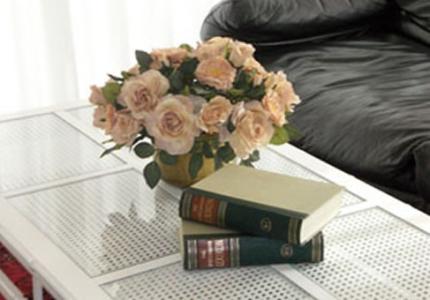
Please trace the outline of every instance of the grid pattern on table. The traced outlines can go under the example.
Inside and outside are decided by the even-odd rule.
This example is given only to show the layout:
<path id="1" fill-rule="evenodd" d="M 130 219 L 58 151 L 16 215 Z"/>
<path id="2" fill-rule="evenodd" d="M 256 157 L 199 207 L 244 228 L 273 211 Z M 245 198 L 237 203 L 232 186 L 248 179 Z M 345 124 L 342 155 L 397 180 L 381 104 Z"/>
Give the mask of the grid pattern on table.
<path id="1" fill-rule="evenodd" d="M 67 111 L 69 113 L 77 119 L 85 124 L 92 126 L 93 118 L 94 107 L 90 106 L 86 107 L 84 107 L 71 109 Z"/>
<path id="2" fill-rule="evenodd" d="M 187 300 L 196 299 L 215 300 L 222 299 L 226 300 L 247 299 L 252 300 L 257 299 L 272 300 L 299 299 L 313 299 L 313 298 L 286 278 L 270 267 L 253 267 L 217 270 L 183 271 L 181 263 L 177 263 L 153 270 L 115 282 L 103 286 L 106 291 L 113 299 L 118 300 L 168 299 Z"/>
<path id="3" fill-rule="evenodd" d="M 260 169 L 292 176 L 299 177 L 305 179 L 323 182 L 327 182 L 328 181 L 302 166 L 279 154 L 272 150 L 268 149 L 262 149 L 260 152 L 260 160 L 254 164 L 255 166 Z M 346 206 L 359 203 L 364 200 L 348 192 L 345 192 L 342 200 L 343 206 Z"/>
<path id="4" fill-rule="evenodd" d="M 102 177 L 7 199 L 14 206 L 42 232 L 79 265 L 88 275 L 92 277 L 133 266 L 154 259 L 173 254 L 179 252 L 177 234 L 179 226 L 178 203 L 172 196 L 160 188 L 152 190 L 148 188 L 140 174 L 134 171 L 128 171 Z"/>
<path id="5" fill-rule="evenodd" d="M 298 269 L 312 279 L 318 284 L 341 299 L 410 299 L 430 299 L 430 242 L 429 235 L 380 209 L 375 208 L 337 218 L 324 229 L 326 247 L 325 248 L 325 261 L 317 265 L 306 264 L 297 266 Z"/>
<path id="6" fill-rule="evenodd" d="M 272 150 L 266 148 L 260 151 L 260 160 L 254 164 L 258 168 L 269 171 L 277 172 L 288 175 L 316 181 L 327 182 L 325 179 L 297 163 L 279 154 Z M 79 120 L 90 125 L 92 122 L 93 107 L 85 107 L 83 108 L 74 109 L 67 111 L 72 115 Z M 343 206 L 346 206 L 360 203 L 364 200 L 348 192 L 345 192 L 342 200 Z"/>
<path id="7" fill-rule="evenodd" d="M 1 159 L 0 170 L 0 191 L 10 191 L 66 178 L 103 170 L 123 165 L 122 161 L 112 156 L 99 159 L 99 155 L 103 152 L 103 148 L 53 114 L 47 114 L 17 120 L 1 122 L 0 127 L 0 155 Z"/>

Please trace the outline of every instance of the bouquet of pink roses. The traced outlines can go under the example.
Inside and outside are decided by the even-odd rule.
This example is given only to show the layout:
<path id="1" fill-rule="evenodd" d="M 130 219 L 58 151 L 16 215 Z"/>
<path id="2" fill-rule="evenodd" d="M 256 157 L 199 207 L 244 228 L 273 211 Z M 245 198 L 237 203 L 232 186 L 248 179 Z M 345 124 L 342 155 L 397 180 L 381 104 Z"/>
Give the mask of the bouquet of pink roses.
<path id="1" fill-rule="evenodd" d="M 191 155 L 188 169 L 190 177 L 195 178 L 202 166 L 204 157 L 214 159 L 217 167 L 238 157 L 242 164 L 251 166 L 259 157 L 258 148 L 269 143 L 280 144 L 288 142 L 294 130 L 287 124 L 287 118 L 299 100 L 286 76 L 283 72 L 267 72 L 253 57 L 255 49 L 249 44 L 222 37 L 216 37 L 198 45 L 195 49 L 188 45 L 182 45 L 178 48 L 158 49 L 151 52 L 136 51 L 137 65 L 126 71 L 121 72 L 121 76 L 109 75 L 110 79 L 101 87 L 92 86 L 90 102 L 96 106 L 94 114 L 94 125 L 104 130 L 115 146 L 105 151 L 103 155 L 126 146 L 131 147 L 139 158 L 150 158 L 156 153 L 164 164 L 175 164 L 179 155 Z M 158 182 L 161 176 L 158 160 L 154 160 L 146 165 L 144 175 L 148 184 L 153 188 Z"/>

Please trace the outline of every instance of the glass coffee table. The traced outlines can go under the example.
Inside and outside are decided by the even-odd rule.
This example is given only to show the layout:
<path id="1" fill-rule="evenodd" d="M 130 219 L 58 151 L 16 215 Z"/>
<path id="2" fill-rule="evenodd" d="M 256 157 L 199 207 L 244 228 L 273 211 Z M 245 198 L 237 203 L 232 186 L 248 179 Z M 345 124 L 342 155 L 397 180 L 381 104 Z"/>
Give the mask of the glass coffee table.
<path id="1" fill-rule="evenodd" d="M 106 139 L 101 132 L 91 126 L 92 109 L 84 104 L 45 109 L 0 118 L 0 240 L 33 275 L 34 287 L 34 299 L 42 299 L 42 286 L 58 299 L 321 299 L 430 299 L 430 217 L 341 171 L 290 145 L 262 149 L 258 168 L 313 180 L 334 182 L 347 188 L 341 212 L 324 230 L 326 247 L 324 262 L 317 264 L 279 265 L 203 271 L 182 271 L 177 233 L 179 224 L 178 205 L 180 190 L 164 183 L 152 190 L 145 185 L 141 173 L 146 161 L 138 159 L 125 150 L 98 160 L 104 146 L 100 143 Z M 19 292 L 0 271 L 0 293 L 12 299 L 21 299 Z"/>

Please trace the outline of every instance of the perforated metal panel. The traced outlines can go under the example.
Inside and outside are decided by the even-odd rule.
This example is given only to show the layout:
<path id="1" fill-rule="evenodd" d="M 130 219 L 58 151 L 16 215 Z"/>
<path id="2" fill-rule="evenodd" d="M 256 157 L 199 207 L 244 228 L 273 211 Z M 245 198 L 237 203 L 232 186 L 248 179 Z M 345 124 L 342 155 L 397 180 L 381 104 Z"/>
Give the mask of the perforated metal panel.
<path id="1" fill-rule="evenodd" d="M 333 293 L 340 299 L 430 299 L 430 239 L 428 235 L 397 218 L 379 209 L 371 209 L 335 219 L 324 230 L 326 245 L 324 262 L 317 265 L 301 265 L 296 268 L 327 290 Z"/>
<path id="2" fill-rule="evenodd" d="M 260 169 L 273 172 L 277 172 L 283 174 L 298 177 L 305 179 L 323 182 L 328 182 L 320 176 L 316 174 L 295 162 L 269 149 L 262 149 L 260 152 L 260 160 L 254 164 L 255 166 Z M 342 200 L 343 206 L 346 206 L 359 203 L 364 200 L 348 192 L 347 191 L 344 195 Z"/>
<path id="3" fill-rule="evenodd" d="M 31 194 L 7 199 L 14 206 L 91 276 L 95 276 L 132 266 L 150 260 L 179 252 L 177 234 L 179 225 L 178 208 L 178 202 L 163 190 L 159 189 L 152 190 L 148 188 L 138 172 L 129 171 L 38 192 Z"/>
<path id="4" fill-rule="evenodd" d="M 92 127 L 93 117 L 94 107 L 90 106 L 87 107 L 77 108 L 69 110 L 68 111 L 70 114 L 82 122 L 88 125 L 91 125 Z"/>
<path id="5" fill-rule="evenodd" d="M 251 267 L 245 268 L 202 271 L 184 271 L 179 263 L 157 269 L 110 284 L 105 285 L 104 288 L 113 299 L 120 300 L 167 299 L 183 300 L 194 299 L 216 300 L 221 299 L 227 300 L 246 299 L 252 300 L 257 299 L 274 299 L 278 300 L 293 299 L 312 299 L 307 293 L 298 287 L 271 268 L 267 267 Z"/>
<path id="6" fill-rule="evenodd" d="M 54 115 L 49 114 L 0 123 L 0 155 L 1 159 L 0 170 L 0 191 L 8 191 L 31 186 L 69 177 L 107 169 L 125 164 L 112 156 L 102 159 L 98 159 L 103 150 L 100 146 L 72 127 Z"/>

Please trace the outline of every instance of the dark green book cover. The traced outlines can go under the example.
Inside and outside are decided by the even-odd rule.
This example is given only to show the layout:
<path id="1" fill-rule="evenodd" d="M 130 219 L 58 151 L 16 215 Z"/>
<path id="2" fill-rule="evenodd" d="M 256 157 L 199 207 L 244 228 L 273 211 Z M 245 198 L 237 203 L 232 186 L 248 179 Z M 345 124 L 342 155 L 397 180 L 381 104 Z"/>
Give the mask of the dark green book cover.
<path id="1" fill-rule="evenodd" d="M 183 220 L 180 236 L 184 270 L 222 268 L 258 265 L 265 265 L 287 263 L 316 263 L 323 260 L 323 234 L 319 233 L 313 237 L 310 241 L 303 245 L 291 245 L 283 241 L 248 235 L 207 225 L 197 223 Z"/>
<path id="2" fill-rule="evenodd" d="M 219 227 L 227 228 L 250 234 L 284 241 L 292 245 L 304 244 L 320 231 L 337 213 L 341 205 L 342 187 L 332 184 L 311 181 L 236 165 L 227 165 L 218 171 L 188 188 L 182 193 L 179 212 L 181 218 Z"/>

